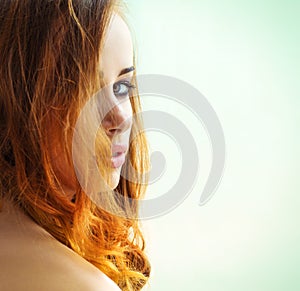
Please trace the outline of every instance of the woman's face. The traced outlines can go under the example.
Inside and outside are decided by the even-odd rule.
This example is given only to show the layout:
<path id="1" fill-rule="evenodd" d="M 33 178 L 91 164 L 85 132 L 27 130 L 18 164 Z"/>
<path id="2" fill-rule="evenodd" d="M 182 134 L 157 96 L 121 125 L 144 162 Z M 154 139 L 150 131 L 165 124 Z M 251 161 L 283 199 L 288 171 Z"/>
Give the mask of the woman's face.
<path id="1" fill-rule="evenodd" d="M 99 69 L 105 84 L 105 98 L 111 109 L 102 119 L 102 125 L 107 135 L 112 142 L 111 173 L 111 185 L 109 185 L 112 189 L 116 188 L 120 180 L 121 168 L 125 161 L 125 157 L 128 151 L 129 145 L 129 140 L 132 124 L 132 109 L 129 97 L 130 86 L 134 68 L 133 65 L 133 46 L 130 32 L 126 24 L 119 15 L 114 14 L 108 28 L 101 57 L 101 66 Z M 62 185 L 64 191 L 68 196 L 72 197 L 76 190 L 76 180 L 75 172 L 70 170 L 71 168 L 61 150 L 54 145 L 51 149 L 51 156 L 53 163 L 54 170 Z"/>
<path id="2" fill-rule="evenodd" d="M 133 46 L 130 32 L 126 24 L 121 17 L 115 14 L 108 28 L 106 40 L 104 44 L 104 48 L 101 59 L 101 73 L 105 84 L 107 85 L 106 90 L 106 96 L 109 100 L 110 106 L 114 106 L 102 121 L 102 125 L 106 133 L 112 142 L 112 157 L 111 161 L 112 173 L 112 183 L 111 188 L 116 188 L 119 182 L 121 169 L 125 161 L 125 157 L 128 151 L 130 134 L 132 125 L 132 109 L 129 94 L 134 67 L 133 66 Z"/>

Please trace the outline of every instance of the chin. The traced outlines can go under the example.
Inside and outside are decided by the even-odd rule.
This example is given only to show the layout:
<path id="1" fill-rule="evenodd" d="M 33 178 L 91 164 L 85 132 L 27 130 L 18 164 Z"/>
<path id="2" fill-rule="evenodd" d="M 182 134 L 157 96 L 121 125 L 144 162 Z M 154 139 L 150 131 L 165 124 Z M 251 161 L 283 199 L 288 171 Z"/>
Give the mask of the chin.
<path id="1" fill-rule="evenodd" d="M 113 189 L 117 188 L 118 185 L 120 181 L 120 177 L 121 173 L 120 174 L 121 170 L 121 166 L 120 168 L 117 168 L 112 171 L 111 182 L 111 186 L 110 184 L 111 189 Z"/>

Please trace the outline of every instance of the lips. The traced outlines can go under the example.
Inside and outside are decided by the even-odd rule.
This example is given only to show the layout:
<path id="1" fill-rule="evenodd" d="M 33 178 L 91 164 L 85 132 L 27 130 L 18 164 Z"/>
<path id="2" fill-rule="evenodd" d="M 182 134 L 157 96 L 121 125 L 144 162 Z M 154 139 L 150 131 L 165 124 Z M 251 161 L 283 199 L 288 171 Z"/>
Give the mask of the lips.
<path id="1" fill-rule="evenodd" d="M 127 151 L 127 146 L 123 144 L 115 144 L 113 145 L 112 146 L 112 156 L 111 161 L 113 169 L 114 168 L 118 168 L 124 164 L 125 160 L 125 155 Z"/>

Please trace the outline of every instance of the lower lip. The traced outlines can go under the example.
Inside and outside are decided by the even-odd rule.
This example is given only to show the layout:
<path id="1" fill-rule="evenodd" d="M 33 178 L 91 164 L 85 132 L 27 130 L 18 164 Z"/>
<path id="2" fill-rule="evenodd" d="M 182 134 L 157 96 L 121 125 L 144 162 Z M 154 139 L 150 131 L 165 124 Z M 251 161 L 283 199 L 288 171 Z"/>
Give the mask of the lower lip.
<path id="1" fill-rule="evenodd" d="M 123 153 L 121 153 L 116 156 L 111 158 L 112 166 L 114 168 L 118 168 L 124 164 L 125 160 L 125 154 Z"/>

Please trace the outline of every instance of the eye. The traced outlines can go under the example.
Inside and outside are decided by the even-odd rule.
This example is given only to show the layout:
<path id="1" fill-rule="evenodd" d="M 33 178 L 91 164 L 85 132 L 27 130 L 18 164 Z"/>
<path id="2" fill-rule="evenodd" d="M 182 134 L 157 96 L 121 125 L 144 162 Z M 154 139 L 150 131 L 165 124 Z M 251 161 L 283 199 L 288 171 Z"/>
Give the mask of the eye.
<path id="1" fill-rule="evenodd" d="M 122 81 L 115 83 L 113 86 L 113 91 L 116 97 L 124 97 L 128 96 L 131 90 L 135 88 L 135 86 L 129 82 L 127 81 Z"/>

